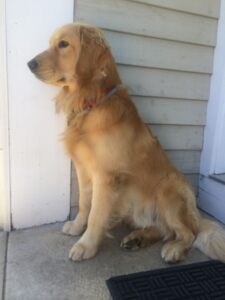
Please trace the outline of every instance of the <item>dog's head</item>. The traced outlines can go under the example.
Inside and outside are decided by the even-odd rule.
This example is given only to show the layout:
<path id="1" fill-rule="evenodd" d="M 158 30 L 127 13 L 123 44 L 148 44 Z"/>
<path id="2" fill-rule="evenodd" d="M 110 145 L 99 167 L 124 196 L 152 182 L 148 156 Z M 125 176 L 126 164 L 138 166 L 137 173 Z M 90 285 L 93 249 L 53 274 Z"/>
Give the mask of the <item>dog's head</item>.
<path id="1" fill-rule="evenodd" d="M 50 39 L 50 45 L 48 49 L 38 55 L 27 63 L 30 69 L 41 81 L 62 87 L 67 86 L 72 86 L 76 84 L 78 80 L 100 80 L 106 76 L 106 66 L 110 56 L 110 50 L 104 39 L 101 31 L 96 27 L 85 24 L 70 24 L 64 26 L 55 32 Z"/>

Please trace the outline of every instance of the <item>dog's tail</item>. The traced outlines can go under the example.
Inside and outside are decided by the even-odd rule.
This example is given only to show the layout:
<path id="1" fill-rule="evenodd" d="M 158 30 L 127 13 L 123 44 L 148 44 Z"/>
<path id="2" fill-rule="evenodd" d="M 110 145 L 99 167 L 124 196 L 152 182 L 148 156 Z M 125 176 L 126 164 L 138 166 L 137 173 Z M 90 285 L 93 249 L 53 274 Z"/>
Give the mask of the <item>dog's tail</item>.
<path id="1" fill-rule="evenodd" d="M 204 253 L 209 257 L 216 260 L 221 260 L 219 261 L 225 262 L 225 231 L 220 225 L 215 222 L 211 221 L 207 219 L 200 219 L 200 230 L 195 241 L 194 240 L 193 246 L 197 248 Z"/>

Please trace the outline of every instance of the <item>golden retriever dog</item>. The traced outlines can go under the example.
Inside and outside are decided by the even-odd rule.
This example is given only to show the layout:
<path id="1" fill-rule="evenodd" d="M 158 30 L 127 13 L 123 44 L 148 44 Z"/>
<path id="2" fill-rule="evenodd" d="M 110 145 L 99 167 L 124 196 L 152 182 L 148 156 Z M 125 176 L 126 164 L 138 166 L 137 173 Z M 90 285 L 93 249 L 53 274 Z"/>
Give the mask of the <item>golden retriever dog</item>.
<path id="1" fill-rule="evenodd" d="M 201 250 L 211 258 L 225 261 L 225 232 L 217 223 L 201 218 L 196 207 L 196 199 L 193 191 L 186 179 L 170 162 L 160 144 L 140 117 L 126 89 L 122 84 L 110 48 L 99 29 L 93 26 L 85 24 L 70 24 L 62 27 L 54 33 L 50 40 L 50 47 L 30 61 L 28 65 L 37 78 L 47 83 L 55 85 L 62 89 L 56 99 L 56 110 L 65 112 L 67 123 L 64 134 L 64 141 L 67 152 L 75 165 L 78 177 L 80 195 L 79 200 L 79 211 L 75 220 L 66 222 L 63 228 L 64 233 L 70 235 L 82 235 L 69 252 L 69 256 L 72 260 L 77 261 L 88 259 L 96 254 L 102 240 L 109 230 L 119 222 L 124 221 L 131 225 L 134 231 L 124 237 L 120 247 L 132 250 L 148 246 L 159 240 L 163 240 L 164 244 L 161 251 L 161 255 L 165 262 L 173 263 L 184 259 L 188 251 L 193 245 Z"/>

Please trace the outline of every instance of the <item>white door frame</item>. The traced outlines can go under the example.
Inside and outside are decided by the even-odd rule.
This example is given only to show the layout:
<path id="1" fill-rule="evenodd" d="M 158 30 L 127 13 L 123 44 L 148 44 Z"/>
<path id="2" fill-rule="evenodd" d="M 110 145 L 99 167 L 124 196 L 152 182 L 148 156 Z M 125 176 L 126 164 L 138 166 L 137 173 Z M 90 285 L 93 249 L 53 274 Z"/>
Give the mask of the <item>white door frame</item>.
<path id="1" fill-rule="evenodd" d="M 225 113 L 225 55 L 224 56 L 225 50 L 225 0 L 221 0 L 220 16 L 218 24 L 217 43 L 214 55 L 214 63 L 213 74 L 211 79 L 210 94 L 207 112 L 207 118 L 204 136 L 204 143 L 201 158 L 200 171 L 199 194 L 198 205 L 202 208 L 222 221 L 225 222 L 225 185 L 214 180 L 209 176 L 222 171 L 225 166 L 225 142 L 223 137 L 225 133 L 225 129 L 224 127 L 225 123 L 224 119 Z"/>
<path id="2" fill-rule="evenodd" d="M 28 0 L 0 0 L 0 38 L 1 44 L 0 61 L 1 65 L 0 70 L 0 144 L 0 163 L 4 164 L 0 168 L 0 206 L 2 203 L 3 221 L 5 230 L 22 228 L 66 220 L 70 210 L 70 161 L 66 156 L 59 136 L 64 129 L 64 119 L 55 115 L 53 99 L 59 90 L 39 82 L 28 69 L 27 62 L 39 52 L 47 48 L 49 37 L 55 29 L 66 23 L 73 23 L 74 0 L 68 0 Z"/>
<path id="3" fill-rule="evenodd" d="M 6 0 L 0 0 L 0 43 L 1 47 L 0 52 L 0 226 L 3 230 L 8 231 L 11 229 L 11 222 L 10 218 L 11 214 L 10 189 L 10 179 L 9 140 L 9 112 L 8 101 L 7 78 L 7 64 L 6 41 Z"/>
<path id="4" fill-rule="evenodd" d="M 214 54 L 214 63 L 213 74 L 211 79 L 210 94 L 208 105 L 207 114 L 207 120 L 205 129 L 204 144 L 202 153 L 201 164 L 201 174 L 207 176 L 215 173 L 216 169 L 216 161 L 217 157 L 218 149 L 221 144 L 221 139 L 223 124 L 224 123 L 223 118 L 225 106 L 223 105 L 225 97 L 225 40 L 224 36 L 225 28 L 225 0 L 221 0 L 220 18 L 218 24 L 217 43 Z"/>

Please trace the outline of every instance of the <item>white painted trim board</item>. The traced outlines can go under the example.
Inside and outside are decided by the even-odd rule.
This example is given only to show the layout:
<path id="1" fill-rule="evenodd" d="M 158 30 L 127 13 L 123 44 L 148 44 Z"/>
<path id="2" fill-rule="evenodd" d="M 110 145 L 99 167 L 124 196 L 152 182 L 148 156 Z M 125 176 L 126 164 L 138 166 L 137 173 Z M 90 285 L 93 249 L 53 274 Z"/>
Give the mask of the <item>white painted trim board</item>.
<path id="1" fill-rule="evenodd" d="M 215 49 L 214 58 L 213 76 L 211 77 L 210 94 L 207 111 L 207 118 L 204 136 L 204 142 L 202 154 L 201 158 L 200 173 L 206 176 L 211 174 L 216 173 L 216 164 L 218 169 L 218 163 L 222 163 L 225 169 L 225 155 L 221 155 L 222 153 L 220 150 L 224 146 L 223 153 L 225 152 L 225 140 L 223 136 L 224 132 L 224 122 L 225 107 L 224 103 L 225 95 L 225 86 L 224 82 L 225 78 L 225 41 L 224 37 L 225 27 L 225 0 L 221 0 L 221 7 L 220 18 L 218 23 L 217 44 Z M 218 157 L 219 152 L 220 152 L 220 157 Z"/>
<path id="2" fill-rule="evenodd" d="M 70 160 L 65 156 L 63 144 L 59 140 L 59 135 L 63 130 L 65 122 L 63 118 L 55 115 L 53 98 L 58 93 L 58 89 L 44 84 L 37 80 L 28 69 L 27 62 L 37 54 L 47 48 L 50 35 L 59 27 L 64 24 L 73 22 L 73 14 L 74 0 L 38 0 L 7 0 L 7 39 L 9 102 L 10 126 L 10 144 L 11 182 L 12 226 L 16 229 L 65 220 L 69 214 L 70 206 Z"/>
<path id="3" fill-rule="evenodd" d="M 0 228 L 6 231 L 9 231 L 11 227 L 11 222 L 10 218 L 11 214 L 10 191 L 10 172 L 9 149 L 9 123 L 8 98 L 7 75 L 7 70 L 6 35 L 6 0 L 0 0 L 0 46 L 1 44 L 0 53 Z"/>
<path id="4" fill-rule="evenodd" d="M 207 118 L 204 137 L 204 143 L 201 157 L 200 170 L 201 174 L 199 184 L 199 189 L 198 206 L 221 221 L 225 223 L 225 184 L 220 183 L 209 177 L 210 175 L 225 171 L 225 141 L 224 137 L 225 131 L 225 101 L 224 103 L 225 95 L 225 87 L 224 83 L 225 77 L 225 40 L 224 36 L 225 28 L 225 0 L 221 0 L 220 17 L 218 24 L 217 44 L 215 49 L 213 74 L 211 80 L 210 95 L 207 112 Z"/>

